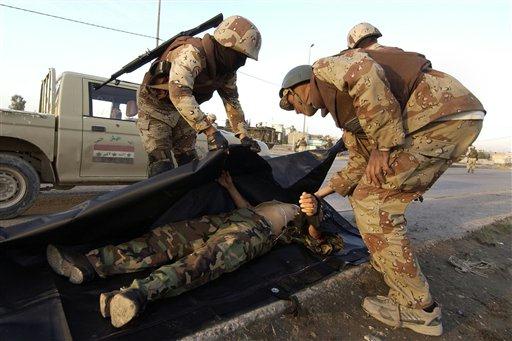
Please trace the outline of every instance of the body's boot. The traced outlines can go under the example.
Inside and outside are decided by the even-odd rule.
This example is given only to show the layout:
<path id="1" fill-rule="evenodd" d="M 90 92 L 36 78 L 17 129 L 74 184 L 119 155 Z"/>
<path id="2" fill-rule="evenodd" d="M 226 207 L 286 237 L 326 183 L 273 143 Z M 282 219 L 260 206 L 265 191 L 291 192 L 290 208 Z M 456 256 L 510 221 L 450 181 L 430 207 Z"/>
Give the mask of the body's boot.
<path id="1" fill-rule="evenodd" d="M 47 248 L 47 260 L 52 269 L 57 273 L 63 276 L 68 277 L 70 282 L 76 284 L 80 284 L 94 279 L 96 275 L 94 268 L 85 255 L 50 244 Z"/>

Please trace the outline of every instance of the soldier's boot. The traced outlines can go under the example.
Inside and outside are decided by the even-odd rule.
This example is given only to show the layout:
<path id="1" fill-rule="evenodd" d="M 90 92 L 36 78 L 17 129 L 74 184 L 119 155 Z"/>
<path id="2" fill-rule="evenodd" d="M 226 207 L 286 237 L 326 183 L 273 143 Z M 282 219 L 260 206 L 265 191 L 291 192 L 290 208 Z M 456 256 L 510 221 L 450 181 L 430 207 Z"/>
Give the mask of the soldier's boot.
<path id="1" fill-rule="evenodd" d="M 90 281 L 96 277 L 96 273 L 94 268 L 85 255 L 69 250 L 64 249 L 50 244 L 48 245 L 46 254 L 48 263 L 55 272 L 63 276 L 68 277 L 70 282 L 75 284 L 79 284 Z"/>
<path id="2" fill-rule="evenodd" d="M 181 154 L 175 153 L 174 156 L 175 158 L 178 166 L 181 166 L 188 163 L 198 159 L 198 156 L 196 151 L 194 150 L 189 152 L 183 153 L 179 153 Z"/>
<path id="3" fill-rule="evenodd" d="M 134 288 L 125 289 L 111 293 L 106 293 L 103 300 L 103 308 L 102 305 L 102 299 L 100 294 L 100 311 L 106 312 L 101 314 L 106 317 L 109 314 L 111 318 L 111 322 L 114 327 L 118 328 L 123 326 L 129 322 L 143 311 L 147 302 L 147 299 L 141 290 Z"/>
<path id="4" fill-rule="evenodd" d="M 423 309 L 415 309 L 409 308 L 399 305 L 387 297 L 380 296 L 374 297 L 366 297 L 363 302 L 362 306 L 365 311 L 370 315 L 381 322 L 393 327 L 399 327 L 408 328 L 420 334 L 435 336 L 439 336 L 443 334 L 443 329 L 441 319 L 441 310 L 435 302 L 430 312 Z"/>

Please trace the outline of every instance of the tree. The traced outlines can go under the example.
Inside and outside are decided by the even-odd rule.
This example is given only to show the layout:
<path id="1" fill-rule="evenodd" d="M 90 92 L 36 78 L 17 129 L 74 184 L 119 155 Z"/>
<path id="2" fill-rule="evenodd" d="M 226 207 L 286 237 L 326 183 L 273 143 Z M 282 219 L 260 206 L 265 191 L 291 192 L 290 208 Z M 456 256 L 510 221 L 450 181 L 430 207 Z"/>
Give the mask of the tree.
<path id="1" fill-rule="evenodd" d="M 11 104 L 9 107 L 10 109 L 15 110 L 24 110 L 26 102 L 22 96 L 16 94 L 11 97 Z"/>
<path id="2" fill-rule="evenodd" d="M 487 152 L 483 150 L 478 150 L 478 159 L 483 159 L 490 160 L 491 158 L 491 157 L 490 153 Z"/>

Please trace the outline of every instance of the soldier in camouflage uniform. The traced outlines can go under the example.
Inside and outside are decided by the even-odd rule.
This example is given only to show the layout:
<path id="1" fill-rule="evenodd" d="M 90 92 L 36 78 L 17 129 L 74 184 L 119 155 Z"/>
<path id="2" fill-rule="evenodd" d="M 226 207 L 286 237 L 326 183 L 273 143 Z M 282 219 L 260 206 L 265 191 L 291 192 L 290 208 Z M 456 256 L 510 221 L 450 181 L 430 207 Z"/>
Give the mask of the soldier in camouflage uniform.
<path id="1" fill-rule="evenodd" d="M 297 152 L 302 152 L 307 150 L 307 147 L 308 145 L 305 137 L 302 137 L 296 142 L 294 150 Z"/>
<path id="2" fill-rule="evenodd" d="M 419 266 L 406 233 L 405 211 L 410 202 L 420 197 L 467 148 L 479 134 L 485 112 L 479 100 L 458 81 L 449 75 L 431 68 L 431 63 L 421 55 L 392 48 L 367 49 L 355 48 L 317 61 L 312 68 L 307 65 L 294 68 L 285 77 L 280 94 L 282 108 L 311 116 L 320 108 L 323 115 L 330 112 L 338 127 L 344 130 L 343 139 L 349 151 L 348 166 L 331 178 L 328 186 L 315 193 L 322 197 L 335 192 L 348 197 L 353 208 L 358 228 L 372 256 L 372 264 L 383 276 L 390 289 L 387 297 L 366 297 L 362 307 L 370 314 L 388 325 L 406 327 L 423 334 L 438 335 L 442 333 L 441 312 L 430 293 L 428 283 Z"/>
<path id="3" fill-rule="evenodd" d="M 273 201 L 253 207 L 243 198 L 234 185 L 228 173 L 224 172 L 218 181 L 230 194 L 238 208 L 232 212 L 169 224 L 156 228 L 140 237 L 119 245 L 110 245 L 88 252 L 85 256 L 52 245 L 48 245 L 47 254 L 48 262 L 56 272 L 69 278 L 72 283 L 79 284 L 94 278 L 141 271 L 145 269 L 159 267 L 147 277 L 134 280 L 129 287 L 100 295 L 100 312 L 105 317 L 111 317 L 112 325 L 119 327 L 125 324 L 142 311 L 147 301 L 152 301 L 166 297 L 172 297 L 211 281 L 225 273 L 234 271 L 243 264 L 269 251 L 278 240 L 286 243 L 295 242 L 301 243 L 313 252 L 324 256 L 343 249 L 343 241 L 339 235 L 322 234 L 315 228 L 323 217 L 311 194 L 304 193 L 300 199 L 302 213 L 298 214 L 299 206 Z"/>
<path id="4" fill-rule="evenodd" d="M 474 168 L 475 170 L 476 166 L 478 159 L 478 153 L 475 147 L 474 146 L 470 146 L 468 150 L 466 155 L 467 159 L 467 173 L 474 173 Z"/>
<path id="5" fill-rule="evenodd" d="M 206 133 L 210 150 L 227 147 L 227 141 L 209 121 L 199 106 L 202 102 L 209 100 L 215 91 L 220 95 L 235 135 L 241 139 L 242 144 L 249 145 L 254 151 L 259 151 L 259 146 L 247 134 L 244 113 L 238 99 L 238 92 L 236 82 L 236 70 L 244 65 L 247 57 L 257 60 L 261 44 L 261 35 L 257 28 L 248 20 L 240 16 L 230 16 L 219 25 L 212 36 L 205 34 L 203 38 L 181 37 L 171 44 L 158 59 L 154 61 L 145 76 L 138 92 L 139 117 L 137 123 L 141 138 L 149 159 L 149 177 L 173 168 L 172 158 L 173 154 L 178 165 L 185 164 L 196 158 L 195 143 L 197 133 Z"/>
<path id="6" fill-rule="evenodd" d="M 347 36 L 347 45 L 349 49 L 360 48 L 376 50 L 385 49 L 393 49 L 399 51 L 403 51 L 402 49 L 395 47 L 389 47 L 378 44 L 378 38 L 382 36 L 381 32 L 377 28 L 372 25 L 368 23 L 359 23 L 352 28 L 349 32 Z"/>

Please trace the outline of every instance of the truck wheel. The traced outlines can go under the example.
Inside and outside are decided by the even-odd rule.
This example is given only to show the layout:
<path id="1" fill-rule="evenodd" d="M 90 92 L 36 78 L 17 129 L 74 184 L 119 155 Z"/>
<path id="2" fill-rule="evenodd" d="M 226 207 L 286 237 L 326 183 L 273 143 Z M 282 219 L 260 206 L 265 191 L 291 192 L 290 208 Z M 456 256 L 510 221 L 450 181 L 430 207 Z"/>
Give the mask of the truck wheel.
<path id="1" fill-rule="evenodd" d="M 40 186 L 40 181 L 37 173 L 30 163 L 19 157 L 8 154 L 0 154 L 0 219 L 7 219 L 16 217 L 32 206 L 38 195 Z"/>

